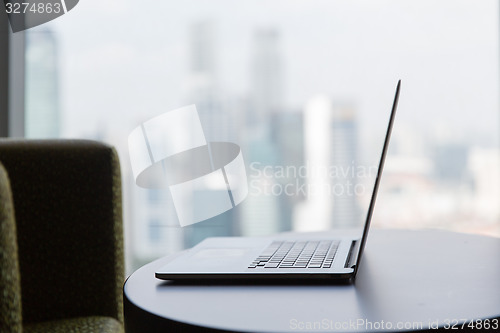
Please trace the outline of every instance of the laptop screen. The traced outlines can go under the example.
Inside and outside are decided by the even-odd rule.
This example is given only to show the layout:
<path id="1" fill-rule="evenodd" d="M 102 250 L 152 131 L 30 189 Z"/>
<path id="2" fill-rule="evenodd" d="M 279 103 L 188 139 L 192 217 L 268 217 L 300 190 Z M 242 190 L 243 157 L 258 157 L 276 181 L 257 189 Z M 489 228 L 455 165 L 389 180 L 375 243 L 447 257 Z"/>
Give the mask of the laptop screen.
<path id="1" fill-rule="evenodd" d="M 399 80 L 397 86 L 393 104 L 387 129 L 382 150 L 378 167 L 376 177 L 368 210 L 365 223 L 361 240 L 357 249 L 357 258 L 355 264 L 355 268 L 356 272 L 359 265 L 366 241 L 375 205 L 378 191 L 386 157 L 396 112 L 398 104 L 401 84 L 401 80 Z"/>

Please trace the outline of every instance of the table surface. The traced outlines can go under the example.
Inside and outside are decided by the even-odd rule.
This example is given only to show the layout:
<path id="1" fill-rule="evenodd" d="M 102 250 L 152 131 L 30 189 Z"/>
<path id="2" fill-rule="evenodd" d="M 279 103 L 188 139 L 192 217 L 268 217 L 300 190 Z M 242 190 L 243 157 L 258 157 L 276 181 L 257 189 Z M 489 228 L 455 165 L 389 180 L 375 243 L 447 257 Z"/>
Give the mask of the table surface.
<path id="1" fill-rule="evenodd" d="M 315 331 L 374 331 L 426 329 L 456 324 L 478 319 L 500 318 L 500 239 L 489 237 L 434 230 L 413 231 L 403 230 L 371 230 L 355 283 L 344 285 L 180 285 L 159 280 L 154 277 L 155 270 L 171 260 L 172 256 L 162 258 L 144 266 L 131 275 L 124 285 L 125 311 L 125 321 L 140 321 L 142 316 L 130 315 L 136 309 L 157 319 L 163 329 L 182 323 L 197 328 L 203 327 L 231 331 L 254 332 Z M 494 319 L 490 324 L 498 323 L 498 319 Z"/>

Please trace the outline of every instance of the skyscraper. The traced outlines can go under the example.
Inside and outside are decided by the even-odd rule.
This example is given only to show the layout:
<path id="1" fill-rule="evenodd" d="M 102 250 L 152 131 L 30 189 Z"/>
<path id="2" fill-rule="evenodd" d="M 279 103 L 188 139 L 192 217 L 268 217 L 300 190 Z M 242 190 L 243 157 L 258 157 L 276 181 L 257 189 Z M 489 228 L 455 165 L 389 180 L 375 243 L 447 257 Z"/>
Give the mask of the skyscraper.
<path id="1" fill-rule="evenodd" d="M 184 236 L 185 230 L 179 226 L 174 206 L 168 189 L 146 189 L 138 187 L 133 180 L 133 175 L 127 174 L 127 178 L 130 182 L 123 185 L 128 188 L 124 200 L 124 208 L 130 220 L 125 221 L 126 240 L 132 254 L 134 254 L 132 260 L 129 264 L 138 267 L 158 257 L 181 250 L 186 246 L 184 243 Z"/>
<path id="2" fill-rule="evenodd" d="M 25 129 L 25 136 L 31 138 L 54 138 L 59 136 L 60 130 L 60 109 L 58 57 L 58 43 L 55 34 L 47 28 L 43 30 L 31 31 L 26 31 L 26 66 Z"/>
<path id="3" fill-rule="evenodd" d="M 207 142 L 216 141 L 236 141 L 235 115 L 226 108 L 226 103 L 220 91 L 217 69 L 217 49 L 215 25 L 209 21 L 199 21 L 191 25 L 188 39 L 189 51 L 189 64 L 187 103 L 196 105 L 205 136 Z M 214 236 L 230 236 L 235 234 L 237 229 L 237 215 L 230 210 L 212 218 L 184 228 L 185 242 L 186 246 L 192 246 L 207 237 Z M 227 189 L 214 188 L 209 191 L 193 191 L 192 196 L 195 206 L 200 207 L 208 204 L 206 198 L 218 191 L 227 191 Z"/>
<path id="4" fill-rule="evenodd" d="M 357 173 L 357 130 L 355 112 L 353 105 L 347 104 L 334 104 L 333 109 L 333 115 L 331 123 L 331 143 L 332 165 L 336 170 L 332 185 L 334 197 L 332 215 L 332 223 L 334 227 L 356 227 L 361 221 L 359 220 L 360 214 L 358 199 L 359 195 L 356 195 L 356 185 L 358 184 Z"/>
<path id="5" fill-rule="evenodd" d="M 294 224 L 297 229 L 306 231 L 315 230 L 324 230 L 334 227 L 356 227 L 360 222 L 360 210 L 358 200 L 360 196 L 356 194 L 357 176 L 357 139 L 356 120 L 353 106 L 348 104 L 334 104 L 328 97 L 320 95 L 311 99 L 307 104 L 304 111 L 304 140 L 305 148 L 304 153 L 307 172 L 306 186 L 307 192 L 306 200 L 298 205 L 294 218 Z"/>
<path id="6" fill-rule="evenodd" d="M 273 121 L 274 115 L 283 111 L 283 101 L 282 60 L 280 52 L 280 37 L 277 30 L 270 28 L 257 30 L 253 37 L 250 70 L 250 92 L 249 105 L 246 117 L 249 136 L 245 143 L 244 148 L 249 159 L 246 164 L 256 163 L 261 168 L 283 162 L 280 154 L 278 141 L 283 133 L 275 133 L 275 127 L 280 121 Z M 274 233 L 289 228 L 290 218 L 285 216 L 283 212 L 292 210 L 284 196 L 270 193 L 263 193 L 265 188 L 280 186 L 277 180 L 270 177 L 264 177 L 256 170 L 251 170 L 250 175 L 250 181 L 256 191 L 250 190 L 249 195 L 241 207 L 241 229 L 244 234 L 259 235 Z M 284 209 L 280 209 L 281 204 L 285 205 Z"/>
<path id="7" fill-rule="evenodd" d="M 276 147 L 276 153 L 279 164 L 290 171 L 285 173 L 276 181 L 284 188 L 293 188 L 293 190 L 280 196 L 279 200 L 281 216 L 279 230 L 283 231 L 292 229 L 293 212 L 295 205 L 305 200 L 305 195 L 299 190 L 306 180 L 297 172 L 304 164 L 304 135 L 303 112 L 278 112 L 273 114 L 272 119 L 272 139 Z"/>
<path id="8" fill-rule="evenodd" d="M 329 187 L 330 185 L 330 178 L 328 172 L 324 172 L 331 163 L 331 149 L 329 144 L 331 135 L 330 121 L 332 116 L 332 105 L 330 99 L 325 96 L 319 95 L 309 100 L 304 109 L 304 145 L 305 167 L 307 171 L 305 182 L 306 184 L 306 200 L 298 205 L 294 213 L 294 227 L 298 230 L 304 231 L 325 230 L 331 227 L 331 207 L 332 199 Z"/>
<path id="9" fill-rule="evenodd" d="M 237 129 L 233 126 L 235 123 L 234 114 L 227 109 L 226 104 L 226 99 L 223 98 L 220 89 L 217 70 L 217 58 L 216 27 L 211 21 L 199 21 L 191 25 L 189 35 L 189 64 L 187 101 L 188 104 L 196 104 L 197 108 L 205 133 L 207 141 L 234 141 Z"/>
<path id="10" fill-rule="evenodd" d="M 252 108 L 249 120 L 251 124 L 265 124 L 269 119 L 270 114 L 274 112 L 280 112 L 283 108 L 283 65 L 280 49 L 280 35 L 277 30 L 270 28 L 266 29 L 257 30 L 254 35 L 252 60 L 251 69 L 251 92 Z"/>

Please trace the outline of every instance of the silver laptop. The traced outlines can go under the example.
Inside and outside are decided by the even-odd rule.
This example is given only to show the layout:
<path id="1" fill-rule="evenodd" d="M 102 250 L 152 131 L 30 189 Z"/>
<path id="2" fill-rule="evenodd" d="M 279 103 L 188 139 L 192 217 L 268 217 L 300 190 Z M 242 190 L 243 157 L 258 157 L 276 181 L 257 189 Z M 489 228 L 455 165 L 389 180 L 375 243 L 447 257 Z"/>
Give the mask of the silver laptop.
<path id="1" fill-rule="evenodd" d="M 294 234 L 293 239 L 265 237 L 260 238 L 252 237 L 234 237 L 208 238 L 189 250 L 185 251 L 167 264 L 157 270 L 155 276 L 160 279 L 181 281 L 212 280 L 249 280 L 253 281 L 274 279 L 299 280 L 353 280 L 356 275 L 361 259 L 371 221 L 394 120 L 398 103 L 401 81 L 399 80 L 397 86 L 391 113 L 377 172 L 376 178 L 366 219 L 361 239 L 341 237 L 337 238 L 316 237 Z"/>

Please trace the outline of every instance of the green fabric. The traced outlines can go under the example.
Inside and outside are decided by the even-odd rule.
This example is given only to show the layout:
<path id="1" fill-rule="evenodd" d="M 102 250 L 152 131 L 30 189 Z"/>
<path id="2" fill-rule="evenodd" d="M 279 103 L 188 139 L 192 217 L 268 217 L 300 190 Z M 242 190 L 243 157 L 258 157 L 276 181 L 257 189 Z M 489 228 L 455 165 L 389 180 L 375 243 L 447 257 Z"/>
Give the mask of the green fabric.
<path id="1" fill-rule="evenodd" d="M 114 148 L 94 141 L 78 140 L 24 140 L 0 139 L 0 161 L 5 167 L 9 175 L 15 209 L 21 280 L 23 322 L 27 324 L 79 317 L 101 316 L 114 318 L 123 324 L 122 289 L 124 278 L 121 181 L 118 157 Z"/>
<path id="2" fill-rule="evenodd" d="M 105 317 L 94 317 L 89 317 L 77 318 L 62 320 L 45 322 L 25 325 L 23 333 L 44 333 L 48 332 L 53 333 L 108 333 L 123 332 L 123 328 L 120 322 L 113 318 Z"/>
<path id="3" fill-rule="evenodd" d="M 19 273 L 17 249 L 16 233 L 12 200 L 8 178 L 4 168 L 0 163 L 0 332 L 5 333 L 18 333 L 22 332 L 20 279 Z"/>

